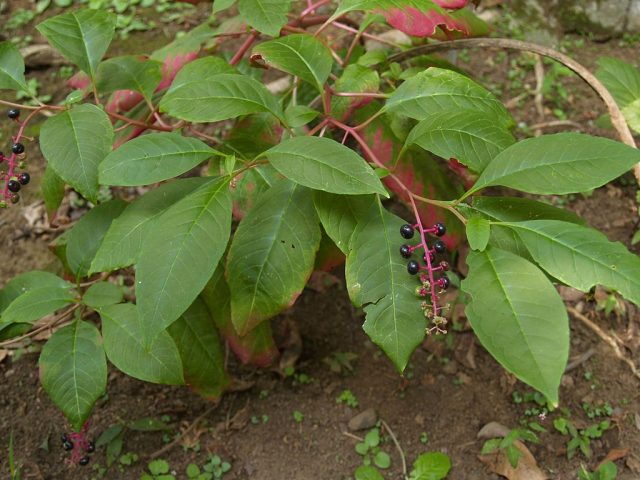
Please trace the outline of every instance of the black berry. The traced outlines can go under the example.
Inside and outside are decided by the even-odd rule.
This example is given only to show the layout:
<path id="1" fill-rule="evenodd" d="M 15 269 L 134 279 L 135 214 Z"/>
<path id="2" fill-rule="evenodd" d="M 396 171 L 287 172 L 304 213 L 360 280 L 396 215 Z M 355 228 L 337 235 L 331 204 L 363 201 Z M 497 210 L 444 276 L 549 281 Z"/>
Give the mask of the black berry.
<path id="1" fill-rule="evenodd" d="M 411 257 L 412 253 L 410 246 L 405 244 L 400 247 L 400 253 L 402 257 L 407 258 Z"/>
<path id="2" fill-rule="evenodd" d="M 445 290 L 450 286 L 450 280 L 446 275 L 439 280 L 439 283 L 442 289 Z"/>
<path id="3" fill-rule="evenodd" d="M 19 192 L 21 188 L 21 184 L 17 181 L 12 179 L 12 180 L 9 181 L 7 185 L 8 190 L 15 193 Z"/>
<path id="4" fill-rule="evenodd" d="M 439 265 L 443 272 L 444 271 L 448 271 L 450 270 L 450 266 L 448 262 L 444 261 L 441 261 Z"/>
<path id="5" fill-rule="evenodd" d="M 439 240 L 434 243 L 434 250 L 438 253 L 443 253 L 446 251 L 446 247 L 444 243 L 441 241 Z"/>
<path id="6" fill-rule="evenodd" d="M 95 450 L 95 446 L 94 442 L 89 442 L 89 444 L 87 446 L 86 451 L 89 453 L 93 453 Z"/>
<path id="7" fill-rule="evenodd" d="M 10 200 L 12 204 L 16 204 L 19 202 L 20 198 L 21 197 L 17 194 L 13 194 L 10 196 Z"/>
<path id="8" fill-rule="evenodd" d="M 70 441 L 68 440 L 63 443 L 63 448 L 67 451 L 69 451 L 73 449 L 74 448 L 74 444 Z"/>
<path id="9" fill-rule="evenodd" d="M 406 239 L 410 239 L 413 238 L 415 232 L 414 228 L 410 225 L 409 224 L 405 224 L 401 226 L 400 231 L 402 237 Z"/>
<path id="10" fill-rule="evenodd" d="M 20 143 L 16 143 L 12 145 L 12 152 L 17 155 L 24 153 L 25 149 L 24 145 Z"/>
<path id="11" fill-rule="evenodd" d="M 30 174 L 26 172 L 22 172 L 18 177 L 18 182 L 22 185 L 27 185 L 30 181 Z"/>
<path id="12" fill-rule="evenodd" d="M 89 464 L 90 459 L 88 456 L 84 456 L 79 461 L 79 465 L 81 466 L 85 466 Z"/>
<path id="13" fill-rule="evenodd" d="M 15 119 L 19 118 L 20 114 L 20 110 L 18 109 L 10 109 L 7 114 L 10 119 Z"/>
<path id="14" fill-rule="evenodd" d="M 443 236 L 446 232 L 446 226 L 442 223 L 436 223 L 435 228 L 436 229 L 435 234 L 439 237 Z"/>
<path id="15" fill-rule="evenodd" d="M 67 442 L 68 438 L 67 434 L 65 433 L 64 432 L 61 436 L 61 440 L 63 444 L 64 443 Z"/>
<path id="16" fill-rule="evenodd" d="M 420 267 L 419 263 L 413 260 L 408 262 L 407 267 L 407 271 L 412 275 L 414 275 L 418 273 L 420 269 Z"/>

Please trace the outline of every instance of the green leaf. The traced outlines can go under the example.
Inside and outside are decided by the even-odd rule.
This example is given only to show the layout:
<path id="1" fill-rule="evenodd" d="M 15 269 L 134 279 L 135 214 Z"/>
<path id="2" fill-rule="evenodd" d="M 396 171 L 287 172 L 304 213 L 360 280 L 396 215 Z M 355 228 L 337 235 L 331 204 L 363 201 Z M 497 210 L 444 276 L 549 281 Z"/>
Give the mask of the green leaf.
<path id="1" fill-rule="evenodd" d="M 333 88 L 337 92 L 354 92 L 358 93 L 371 92 L 378 92 L 380 80 L 378 72 L 374 69 L 358 64 L 353 64 L 346 67 L 342 74 L 335 83 Z M 360 98 L 352 98 L 333 96 L 331 99 L 331 112 L 333 117 L 337 119 L 343 119 L 350 106 L 356 105 L 364 99 Z"/>
<path id="2" fill-rule="evenodd" d="M 389 456 L 386 452 L 380 451 L 378 452 L 377 452 L 374 458 L 374 464 L 379 468 L 385 469 L 389 468 L 391 464 L 391 460 Z"/>
<path id="3" fill-rule="evenodd" d="M 491 229 L 490 221 L 480 216 L 473 216 L 468 219 L 466 226 L 466 233 L 469 244 L 472 249 L 482 251 L 486 248 L 490 237 Z"/>
<path id="4" fill-rule="evenodd" d="M 399 86 L 388 99 L 384 108 L 385 111 L 397 113 L 419 120 L 424 120 L 437 112 L 457 110 L 462 109 L 475 111 L 491 118 L 502 127 L 509 127 L 513 124 L 513 120 L 503 104 L 490 92 L 483 87 L 463 75 L 453 71 L 434 67 L 412 77 Z"/>
<path id="5" fill-rule="evenodd" d="M 317 38 L 309 34 L 292 34 L 259 44 L 253 49 L 254 54 L 261 55 L 263 59 L 268 65 L 298 77 L 314 86 L 322 93 L 324 88 L 323 86 L 330 74 L 333 62 L 330 50 Z"/>
<path id="6" fill-rule="evenodd" d="M 206 398 L 215 399 L 220 397 L 229 382 L 224 366 L 224 353 L 216 329 L 215 324 L 205 302 L 198 298 L 177 321 L 170 325 L 168 331 L 176 344 L 181 356 L 185 380 L 187 384 L 198 393 Z"/>
<path id="7" fill-rule="evenodd" d="M 0 43 L 0 90 L 4 89 L 30 92 L 24 75 L 25 67 L 24 62 L 19 50 L 11 41 L 4 41 Z"/>
<path id="8" fill-rule="evenodd" d="M 138 309 L 135 305 L 125 303 L 102 308 L 99 312 L 101 317 L 104 339 L 104 347 L 109 361 L 125 374 L 148 382 L 171 385 L 180 385 L 184 383 L 180 354 L 171 336 L 165 331 L 160 332 L 151 343 L 146 344 L 144 340 L 147 336 L 145 332 L 146 326 L 140 317 Z"/>
<path id="9" fill-rule="evenodd" d="M 237 336 L 231 320 L 231 294 L 224 276 L 224 266 L 221 262 L 202 292 L 201 297 L 207 306 L 211 316 L 220 332 L 231 346 L 242 363 L 253 363 L 257 365 L 267 365 L 279 354 L 273 338 L 270 322 L 263 322 L 244 336 Z"/>
<path id="10" fill-rule="evenodd" d="M 640 161 L 640 151 L 624 144 L 609 139 L 576 133 L 560 133 L 532 138 L 521 141 L 503 151 L 488 165 L 467 195 L 474 193 L 490 185 L 500 185 L 535 194 L 565 194 L 582 192 L 599 187 L 623 174 Z"/>
<path id="11" fill-rule="evenodd" d="M 598 58 L 598 69 L 595 76 L 603 83 L 613 96 L 616 102 L 620 107 L 630 127 L 640 133 L 640 118 L 637 113 L 640 109 L 640 70 L 629 63 L 613 58 L 607 57 Z"/>
<path id="12" fill-rule="evenodd" d="M 91 210 L 78 221 L 70 232 L 66 250 L 67 261 L 71 270 L 77 278 L 86 277 L 93 260 L 113 220 L 119 216 L 128 204 L 122 200 L 116 199 L 99 205 Z"/>
<path id="13" fill-rule="evenodd" d="M 381 347 L 399 371 L 403 371 L 407 364 L 411 354 L 424 338 L 426 322 L 420 307 L 420 300 L 415 296 L 416 279 L 407 273 L 406 264 L 398 252 L 398 233 L 401 225 L 407 222 L 385 210 L 378 200 L 364 218 L 360 220 L 351 240 L 350 251 L 347 256 L 346 273 L 347 288 L 352 301 L 357 307 L 364 306 L 366 318 L 363 328 L 372 341 Z"/>
<path id="14" fill-rule="evenodd" d="M 413 469 L 410 474 L 410 480 L 442 480 L 447 476 L 451 468 L 451 462 L 448 456 L 439 452 L 428 452 L 420 455 L 415 461 L 413 465 Z"/>
<path id="15" fill-rule="evenodd" d="M 94 325 L 85 321 L 77 320 L 74 322 L 56 331 L 44 346 L 39 359 L 40 378 L 44 389 L 52 400 L 62 411 L 74 429 L 79 431 L 89 416 L 94 404 L 105 393 L 107 377 L 107 365 L 101 338 L 99 332 Z"/>
<path id="16" fill-rule="evenodd" d="M 170 86 L 167 92 L 172 92 L 180 87 L 189 83 L 199 82 L 203 79 L 207 79 L 219 74 L 232 74 L 237 73 L 236 69 L 232 66 L 227 61 L 222 58 L 213 56 L 208 56 L 188 63 L 180 69 Z"/>
<path id="17" fill-rule="evenodd" d="M 152 226 L 143 245 L 136 272 L 136 295 L 146 339 L 151 340 L 170 325 L 190 306 L 209 280 L 226 248 L 231 230 L 231 200 L 229 190 L 229 178 L 217 178 L 208 182 L 169 208 Z"/>
<path id="18" fill-rule="evenodd" d="M 569 344 L 568 318 L 563 302 L 554 287 L 540 270 L 530 262 L 509 252 L 490 247 L 483 252 L 471 252 L 467 260 L 469 267 L 468 277 L 462 283 L 462 290 L 471 297 L 465 312 L 480 342 L 503 366 L 521 380 L 543 393 L 552 403 L 557 405 L 559 383 L 567 363 Z"/>
<path id="19" fill-rule="evenodd" d="M 110 282 L 103 281 L 91 285 L 84 295 L 82 300 L 84 304 L 95 309 L 117 304 L 123 301 L 123 288 Z"/>
<path id="20" fill-rule="evenodd" d="M 90 104 L 82 104 L 74 107 L 48 119 L 42 126 L 40 137 L 40 145 L 43 155 L 59 177 L 92 202 L 97 204 L 98 182 L 98 170 L 100 162 L 108 155 L 111 150 L 114 136 L 113 127 L 106 113 L 97 106 Z"/>
<path id="21" fill-rule="evenodd" d="M 160 110 L 174 117 L 196 123 L 205 123 L 222 121 L 253 113 L 268 112 L 279 119 L 283 119 L 283 114 L 275 96 L 268 91 L 265 86 L 249 76 L 236 74 L 220 74 L 203 80 L 187 83 L 166 94 L 160 102 Z"/>
<path id="22" fill-rule="evenodd" d="M 165 474 L 169 472 L 169 463 L 164 460 L 161 459 L 152 461 L 148 464 L 149 470 L 153 475 Z"/>
<path id="23" fill-rule="evenodd" d="M 503 222 L 513 222 L 543 219 L 564 221 L 580 225 L 584 225 L 585 221 L 573 212 L 553 206 L 543 202 L 525 198 L 515 197 L 490 197 L 481 196 L 473 198 L 473 209 L 479 211 L 488 216 L 492 219 Z"/>
<path id="24" fill-rule="evenodd" d="M 99 170 L 99 182 L 104 185 L 129 186 L 148 185 L 179 176 L 211 157 L 219 153 L 198 139 L 183 136 L 177 133 L 170 133 L 165 132 L 145 135 L 129 141 L 108 155 L 100 165 Z"/>
<path id="25" fill-rule="evenodd" d="M 71 288 L 74 286 L 57 276 L 49 272 L 33 270 L 21 274 L 8 281 L 4 288 L 0 289 L 0 314 L 2 314 L 10 304 L 20 296 L 36 289 L 53 289 L 55 288 L 63 290 Z"/>
<path id="26" fill-rule="evenodd" d="M 48 216 L 51 218 L 54 216 L 61 204 L 65 193 L 65 183 L 50 166 L 47 166 L 42 179 L 41 190 Z"/>
<path id="27" fill-rule="evenodd" d="M 495 156 L 515 142 L 513 135 L 505 128 L 483 113 L 469 110 L 450 110 L 437 112 L 423 120 L 411 130 L 405 142 L 405 148 L 415 144 L 445 159 L 454 158 L 476 172 L 482 172 Z"/>
<path id="28" fill-rule="evenodd" d="M 610 242 L 605 235 L 593 229 L 583 226 L 556 220 L 533 220 L 524 222 L 508 223 L 507 226 L 515 230 L 526 246 L 535 261 L 550 274 L 564 283 L 587 293 L 597 283 L 616 290 L 628 300 L 640 305 L 640 257 L 630 252 L 619 242 Z"/>
<path id="29" fill-rule="evenodd" d="M 16 298 L 14 301 L 9 304 L 2 314 L 0 326 L 12 323 L 29 323 L 35 321 L 72 303 L 75 298 L 75 294 L 71 289 L 73 285 L 67 284 L 64 286 L 47 286 L 38 288 L 34 288 Z"/>
<path id="30" fill-rule="evenodd" d="M 240 14 L 250 26 L 262 33 L 275 37 L 279 35 L 281 29 L 287 22 L 287 14 L 291 7 L 291 0 L 239 0 L 238 5 L 238 9 Z"/>
<path id="31" fill-rule="evenodd" d="M 372 193 L 379 193 L 386 197 L 389 196 L 373 169 L 368 165 L 366 161 L 355 152 L 342 144 L 328 138 L 311 136 L 301 136 L 288 139 L 268 150 L 265 155 L 273 167 L 286 177 L 300 184 L 317 190 L 350 195 Z"/>
<path id="32" fill-rule="evenodd" d="M 129 266 L 138 260 L 146 237 L 156 220 L 171 206 L 204 184 L 208 179 L 195 176 L 194 178 L 181 179 L 163 185 L 146 193 L 137 199 L 124 210 L 121 215 L 112 222 L 91 264 L 90 273 L 110 271 Z"/>
<path id="33" fill-rule="evenodd" d="M 287 124 L 293 128 L 297 128 L 303 126 L 307 124 L 313 120 L 319 115 L 318 111 L 304 105 L 292 105 L 285 110 L 285 117 L 287 121 Z"/>
<path id="34" fill-rule="evenodd" d="M 84 9 L 52 17 L 37 25 L 37 30 L 64 56 L 92 78 L 94 78 L 97 66 L 109 47 L 115 30 L 116 16 L 105 10 Z"/>
<path id="35" fill-rule="evenodd" d="M 343 253 L 348 254 L 350 242 L 359 220 L 366 217 L 376 199 L 373 195 L 354 196 L 356 195 L 345 196 L 316 191 L 314 194 L 314 204 L 318 215 L 326 233 Z"/>
<path id="36" fill-rule="evenodd" d="M 234 236 L 227 259 L 226 274 L 231 293 L 231 304 L 232 320 L 237 332 L 243 335 L 250 331 L 263 321 L 268 319 L 292 305 L 302 291 L 313 269 L 315 254 L 319 246 L 321 235 L 319 224 L 313 205 L 311 191 L 290 181 L 281 180 L 257 199 L 256 204 L 241 222 Z"/>
<path id="37" fill-rule="evenodd" d="M 212 13 L 213 12 L 214 14 L 229 8 L 234 4 L 236 0 L 218 0 L 214 2 Z"/>
<path id="38" fill-rule="evenodd" d="M 97 72 L 96 85 L 99 92 L 104 93 L 111 93 L 118 90 L 133 90 L 141 93 L 146 100 L 150 103 L 152 95 L 162 80 L 162 66 L 161 62 L 151 60 L 147 60 L 143 57 L 135 56 L 123 56 L 110 59 L 100 63 Z"/>
<path id="39" fill-rule="evenodd" d="M 384 478 L 376 468 L 372 466 L 368 465 L 362 465 L 356 469 L 355 474 L 355 480 L 384 480 Z"/>

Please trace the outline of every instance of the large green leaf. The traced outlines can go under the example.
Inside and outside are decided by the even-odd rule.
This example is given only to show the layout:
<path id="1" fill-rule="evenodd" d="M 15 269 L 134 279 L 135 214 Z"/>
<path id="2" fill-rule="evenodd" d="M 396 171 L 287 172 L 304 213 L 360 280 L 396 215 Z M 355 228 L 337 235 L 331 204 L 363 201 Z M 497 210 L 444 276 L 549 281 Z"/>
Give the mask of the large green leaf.
<path id="1" fill-rule="evenodd" d="M 508 130 L 483 113 L 469 110 L 457 110 L 437 112 L 423 120 L 411 130 L 405 142 L 405 148 L 415 144 L 445 159 L 454 158 L 476 172 L 481 172 L 497 154 L 514 143 L 515 139 Z"/>
<path id="2" fill-rule="evenodd" d="M 318 91 L 323 92 L 323 86 L 330 74 L 333 62 L 330 50 L 317 38 L 309 34 L 293 34 L 262 43 L 254 48 L 254 54 L 259 54 L 267 64 L 304 80 L 316 87 Z"/>
<path id="3" fill-rule="evenodd" d="M 265 152 L 265 155 L 273 166 L 283 175 L 299 184 L 315 189 L 334 193 L 350 195 L 372 193 L 379 193 L 388 197 L 387 193 L 375 172 L 362 157 L 347 147 L 333 140 L 322 137 L 308 136 L 300 136 L 286 140 Z"/>
<path id="4" fill-rule="evenodd" d="M 533 220 L 529 221 L 508 223 L 508 227 L 515 230 L 526 246 L 535 261 L 550 274 L 561 281 L 575 288 L 587 292 L 596 284 L 601 284 L 618 291 L 626 298 L 640 305 L 640 257 L 630 252 L 619 242 L 610 242 L 605 235 L 591 228 L 557 220 Z"/>
<path id="5" fill-rule="evenodd" d="M 52 17 L 37 25 L 38 31 L 59 51 L 68 59 L 93 78 L 99 63 L 106 52 L 112 39 L 115 30 L 116 18 L 114 14 L 102 9 L 84 9 Z"/>
<path id="6" fill-rule="evenodd" d="M 422 121 L 437 112 L 463 109 L 472 110 L 486 115 L 503 127 L 511 126 L 513 121 L 503 104 L 490 92 L 483 87 L 463 75 L 453 71 L 433 67 L 408 79 L 396 89 L 388 99 L 384 108 L 386 111 L 398 113 Z"/>
<path id="7" fill-rule="evenodd" d="M 5 89 L 23 91 L 28 92 L 28 88 L 26 82 L 24 74 L 25 68 L 24 62 L 18 49 L 11 41 L 0 42 L 0 90 Z"/>
<path id="8" fill-rule="evenodd" d="M 128 206 L 119 217 L 114 220 L 108 230 L 91 264 L 90 273 L 114 270 L 132 265 L 139 258 L 146 236 L 159 216 L 175 203 L 205 183 L 208 179 L 200 177 L 181 179 L 163 185 L 148 192 Z"/>
<path id="9" fill-rule="evenodd" d="M 93 260 L 102 242 L 114 219 L 118 217 L 126 207 L 127 203 L 122 200 L 116 199 L 97 206 L 81 218 L 74 226 L 70 233 L 66 250 L 66 256 L 69 267 L 77 278 L 81 278 L 87 276 Z"/>
<path id="10" fill-rule="evenodd" d="M 47 213 L 50 218 L 56 213 L 64 198 L 65 190 L 65 183 L 51 167 L 47 165 L 42 179 L 41 190 Z"/>
<path id="11" fill-rule="evenodd" d="M 200 81 L 219 74 L 230 74 L 237 73 L 235 68 L 222 58 L 213 56 L 208 56 L 188 63 L 183 67 L 179 71 L 172 82 L 168 92 L 171 92 L 186 84 Z"/>
<path id="12" fill-rule="evenodd" d="M 441 480 L 446 478 L 452 466 L 450 458 L 445 454 L 438 452 L 428 452 L 420 455 L 413 464 L 413 468 L 410 474 L 409 480 Z"/>
<path id="13" fill-rule="evenodd" d="M 490 185 L 500 185 L 535 194 L 563 194 L 583 192 L 599 187 L 623 174 L 640 161 L 640 150 L 609 139 L 576 133 L 560 133 L 532 138 L 521 141 L 503 151 L 491 161 L 468 194 L 473 193 Z"/>
<path id="14" fill-rule="evenodd" d="M 248 76 L 236 74 L 220 74 L 197 81 L 186 83 L 166 94 L 160 102 L 160 110 L 174 117 L 192 122 L 201 123 L 216 122 L 258 112 L 268 112 L 282 120 L 283 114 L 275 96 L 270 93 L 263 84 Z"/>
<path id="15" fill-rule="evenodd" d="M 198 393 L 208 398 L 218 398 L 229 384 L 229 380 L 224 367 L 224 354 L 215 325 L 207 306 L 202 299 L 198 298 L 177 321 L 172 324 L 168 330 L 176 344 L 181 356 L 185 379 L 186 383 Z"/>
<path id="16" fill-rule="evenodd" d="M 291 0 L 239 0 L 238 5 L 239 12 L 249 25 L 262 33 L 275 37 L 279 35 L 281 29 L 287 22 L 287 14 L 291 7 Z"/>
<path id="17" fill-rule="evenodd" d="M 321 235 L 318 219 L 312 203 L 312 191 L 287 180 L 281 180 L 259 197 L 254 206 L 240 224 L 234 236 L 228 256 L 226 274 L 231 293 L 231 308 L 233 325 L 241 335 L 250 331 L 261 322 L 270 318 L 294 303 L 304 287 L 313 269 L 315 254 L 320 243 Z"/>
<path id="18" fill-rule="evenodd" d="M 98 170 L 100 162 L 108 155 L 111 150 L 114 136 L 113 127 L 106 113 L 95 105 L 82 104 L 48 119 L 42 127 L 40 137 L 40 146 L 43 154 L 49 164 L 60 177 L 92 202 L 97 203 L 98 183 Z"/>
<path id="19" fill-rule="evenodd" d="M 201 293 L 201 297 L 207 306 L 217 328 L 224 337 L 229 346 L 238 357 L 242 363 L 250 363 L 260 366 L 267 366 L 277 357 L 279 353 L 274 341 L 270 322 L 268 321 L 262 323 L 244 336 L 239 336 L 235 330 L 231 320 L 231 294 L 224 276 L 224 264 L 221 262 L 216 269 L 212 277 Z"/>
<path id="20" fill-rule="evenodd" d="M 111 282 L 103 281 L 91 285 L 87 291 L 83 294 L 82 302 L 89 307 L 96 309 L 105 307 L 123 302 L 124 293 L 123 288 Z"/>
<path id="21" fill-rule="evenodd" d="M 188 171 L 217 153 L 216 151 L 198 139 L 183 136 L 177 133 L 154 133 L 135 138 L 109 154 L 100 165 L 99 172 L 99 180 L 102 185 L 134 186 L 151 184 L 178 176 Z"/>
<path id="22" fill-rule="evenodd" d="M 344 196 L 318 191 L 314 193 L 314 204 L 317 212 L 325 231 L 335 244 L 343 253 L 348 254 L 350 242 L 359 220 L 365 218 L 372 205 L 376 200 L 374 195 L 358 196 Z"/>
<path id="23" fill-rule="evenodd" d="M 33 270 L 21 274 L 8 281 L 4 288 L 0 289 L 0 314 L 16 299 L 20 296 L 29 292 L 35 289 L 44 288 L 53 288 L 66 289 L 73 286 L 58 276 L 46 271 Z"/>
<path id="24" fill-rule="evenodd" d="M 378 92 L 380 81 L 378 71 L 358 64 L 351 64 L 345 68 L 333 87 L 336 92 L 355 92 L 359 93 L 368 92 Z M 345 97 L 333 96 L 331 99 L 331 112 L 333 117 L 342 120 L 347 112 L 350 106 L 358 105 L 364 99 L 355 97 L 351 98 Z"/>
<path id="25" fill-rule="evenodd" d="M 143 244 L 136 271 L 136 289 L 137 301 L 147 341 L 152 340 L 163 331 L 189 307 L 210 278 L 227 245 L 231 229 L 231 200 L 229 190 L 229 178 L 217 178 L 210 181 L 176 203 L 155 221 Z"/>
<path id="26" fill-rule="evenodd" d="M 631 128 L 640 133 L 640 70 L 632 65 L 621 60 L 608 57 L 603 57 L 597 60 L 599 68 L 595 74 L 611 93 L 615 100 L 622 110 L 625 117 Z"/>
<path id="27" fill-rule="evenodd" d="M 363 306 L 366 314 L 366 320 L 363 327 L 373 342 L 380 346 L 393 362 L 397 369 L 402 372 L 406 366 L 412 353 L 424 338 L 426 323 L 425 318 L 420 308 L 420 300 L 415 293 L 415 288 L 418 284 L 415 278 L 407 273 L 406 262 L 398 252 L 400 242 L 398 233 L 401 225 L 407 222 L 385 210 L 380 201 L 376 201 L 365 217 L 360 220 L 351 240 L 350 251 L 347 256 L 345 276 L 350 297 L 355 306 Z"/>
<path id="28" fill-rule="evenodd" d="M 62 411 L 75 430 L 79 431 L 89 416 L 95 403 L 104 393 L 106 389 L 107 373 L 107 364 L 100 334 L 94 325 L 86 321 L 76 320 L 71 324 L 56 331 L 44 346 L 39 359 L 40 379 L 44 389 L 52 400 Z"/>
<path id="29" fill-rule="evenodd" d="M 162 79 L 162 66 L 161 62 L 150 60 L 137 56 L 122 56 L 109 59 L 101 63 L 98 68 L 96 81 L 98 91 L 102 93 L 111 93 L 118 90 L 133 90 L 142 94 L 146 100 L 150 102 L 153 94 Z"/>
<path id="30" fill-rule="evenodd" d="M 554 404 L 558 404 L 558 390 L 568 357 L 569 345 L 569 331 L 568 318 L 563 302 L 552 284 L 536 266 L 525 259 L 497 248 L 490 247 L 482 252 L 471 252 L 467 259 L 469 274 L 462 284 L 462 290 L 471 297 L 465 312 L 480 342 L 504 367 L 523 381 L 540 391 Z"/>
<path id="31" fill-rule="evenodd" d="M 101 319 L 104 339 L 104 348 L 109 361 L 114 364 L 117 368 L 128 375 L 138 379 L 154 383 L 173 385 L 179 385 L 184 383 L 181 358 L 177 346 L 169 334 L 165 331 L 160 332 L 152 342 L 148 345 L 144 343 L 146 325 L 142 322 L 136 305 L 127 303 L 105 307 L 99 310 Z"/>

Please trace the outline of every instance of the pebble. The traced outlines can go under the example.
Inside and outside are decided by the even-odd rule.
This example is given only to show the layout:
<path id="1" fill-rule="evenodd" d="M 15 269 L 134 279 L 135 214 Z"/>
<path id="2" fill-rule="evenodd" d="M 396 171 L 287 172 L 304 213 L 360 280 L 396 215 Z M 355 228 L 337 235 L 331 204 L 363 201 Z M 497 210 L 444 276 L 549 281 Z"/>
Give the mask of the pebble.
<path id="1" fill-rule="evenodd" d="M 373 408 L 368 408 L 350 419 L 348 423 L 348 428 L 352 431 L 356 431 L 368 429 L 374 427 L 378 419 L 378 416 L 376 412 Z"/>

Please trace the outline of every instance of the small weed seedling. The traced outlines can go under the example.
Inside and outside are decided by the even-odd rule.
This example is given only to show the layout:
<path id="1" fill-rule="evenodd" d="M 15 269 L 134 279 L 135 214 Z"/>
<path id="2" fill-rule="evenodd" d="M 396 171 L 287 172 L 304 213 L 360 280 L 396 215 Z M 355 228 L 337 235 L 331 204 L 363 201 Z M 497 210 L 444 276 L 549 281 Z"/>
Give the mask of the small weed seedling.
<path id="1" fill-rule="evenodd" d="M 579 480 L 614 480 L 617 478 L 618 470 L 615 464 L 611 461 L 607 461 L 600 466 L 597 470 L 593 472 L 589 472 L 587 468 L 582 464 L 579 473 Z"/>
<path id="2" fill-rule="evenodd" d="M 333 354 L 323 359 L 323 361 L 329 368 L 332 372 L 346 376 L 354 372 L 353 362 L 358 358 L 357 354 L 350 352 L 334 352 Z"/>
<path id="3" fill-rule="evenodd" d="M 140 478 L 140 480 L 176 480 L 175 476 L 170 473 L 170 467 L 168 462 L 162 459 L 156 459 L 158 460 L 151 461 L 148 465 L 148 473 L 143 474 Z"/>
<path id="4" fill-rule="evenodd" d="M 496 438 L 488 440 L 484 443 L 481 452 L 484 455 L 492 453 L 498 450 L 503 450 L 508 458 L 509 462 L 513 468 L 517 467 L 519 459 L 522 454 L 515 444 L 516 441 L 527 441 L 533 443 L 539 443 L 539 440 L 536 434 L 527 429 L 513 429 L 503 438 Z"/>
<path id="5" fill-rule="evenodd" d="M 348 389 L 342 391 L 340 395 L 336 399 L 336 403 L 340 404 L 344 404 L 351 408 L 356 408 L 359 406 L 359 402 L 353 393 Z"/>
<path id="6" fill-rule="evenodd" d="M 297 410 L 294 410 L 293 415 L 295 422 L 299 424 L 303 422 L 304 418 L 304 414 L 301 412 Z"/>
<path id="7" fill-rule="evenodd" d="M 381 442 L 380 431 L 379 427 L 375 427 L 366 434 L 363 441 L 356 444 L 355 449 L 357 453 L 363 457 L 363 465 L 369 467 L 374 465 L 378 468 L 385 469 L 389 468 L 391 464 L 391 458 L 386 452 L 382 451 L 380 446 Z"/>
<path id="8" fill-rule="evenodd" d="M 415 461 L 409 476 L 409 480 L 441 480 L 446 478 L 451 468 L 451 462 L 448 456 L 439 452 L 428 452 L 420 455 Z"/>
<path id="9" fill-rule="evenodd" d="M 14 453 L 14 435 L 12 430 L 9 437 L 8 456 L 8 464 L 9 468 L 10 480 L 21 480 L 22 477 L 21 472 L 21 466 L 16 464 Z"/>
<path id="10" fill-rule="evenodd" d="M 555 429 L 563 435 L 571 437 L 567 443 L 567 455 L 568 459 L 572 459 L 578 449 L 582 452 L 585 457 L 589 459 L 592 457 L 592 453 L 590 444 L 592 439 L 601 438 L 603 433 L 611 427 L 610 420 L 604 420 L 596 424 L 591 425 L 584 429 L 578 430 L 571 421 L 564 417 L 561 417 L 554 420 L 553 424 Z"/>
<path id="11" fill-rule="evenodd" d="M 222 479 L 225 474 L 231 470 L 232 466 L 229 462 L 223 461 L 221 457 L 217 455 L 211 455 L 207 463 L 201 469 L 195 464 L 189 464 L 186 470 L 187 478 L 190 480 L 217 480 Z"/>

